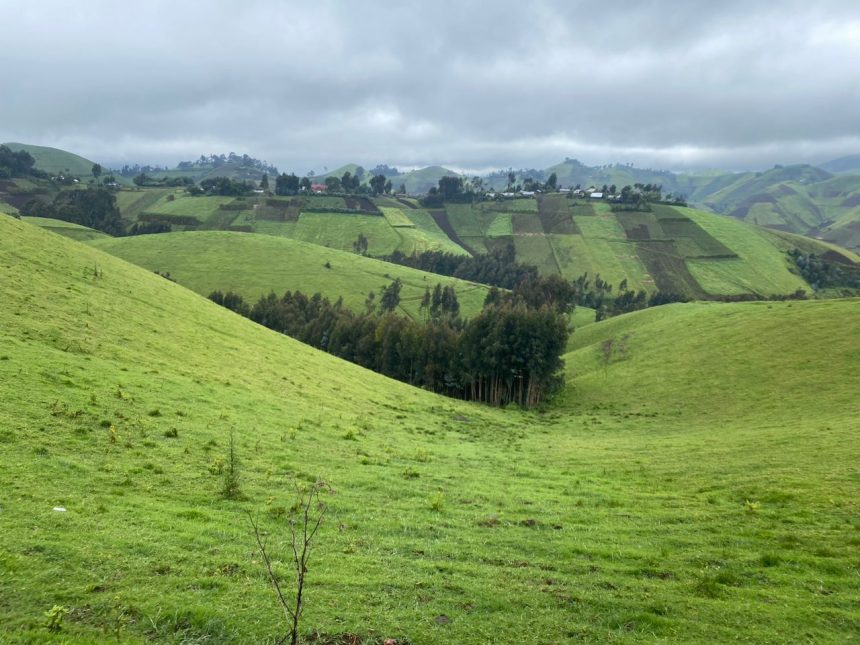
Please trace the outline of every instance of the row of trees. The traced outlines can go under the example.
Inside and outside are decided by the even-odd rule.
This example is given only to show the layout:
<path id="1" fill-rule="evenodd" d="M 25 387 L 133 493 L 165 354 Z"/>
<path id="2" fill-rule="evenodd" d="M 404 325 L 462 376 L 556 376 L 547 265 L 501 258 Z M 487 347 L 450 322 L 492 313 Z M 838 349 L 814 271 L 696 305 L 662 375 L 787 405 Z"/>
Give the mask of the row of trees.
<path id="1" fill-rule="evenodd" d="M 34 199 L 25 204 L 21 211 L 25 215 L 31 216 L 55 218 L 89 227 L 114 236 L 120 236 L 125 234 L 124 224 L 113 191 L 100 187 L 86 189 L 60 191 L 50 203 Z"/>
<path id="2" fill-rule="evenodd" d="M 546 400 L 563 385 L 561 355 L 566 345 L 568 326 L 566 317 L 551 306 L 532 308 L 521 302 L 503 301 L 488 304 L 476 318 L 464 321 L 457 316 L 456 294 L 439 285 L 432 291 L 427 291 L 422 307 L 428 309 L 425 323 L 392 314 L 387 306 L 359 314 L 344 307 L 341 300 L 334 303 L 318 294 L 309 297 L 299 292 L 288 292 L 279 298 L 273 292 L 250 307 L 238 294 L 213 292 L 209 298 L 267 327 L 335 355 L 396 379 L 446 395 L 498 405 L 514 402 L 523 406 L 533 406 Z"/>
<path id="3" fill-rule="evenodd" d="M 827 288 L 837 288 L 860 289 L 860 269 L 857 265 L 841 264 L 829 261 L 823 256 L 812 253 L 804 253 L 797 248 L 789 250 L 789 255 L 797 267 L 801 276 L 810 284 L 815 291 Z"/>
<path id="4" fill-rule="evenodd" d="M 35 160 L 26 150 L 14 151 L 5 145 L 0 145 L 0 178 L 21 177 L 28 176 L 39 172 L 34 169 Z"/>
<path id="5" fill-rule="evenodd" d="M 382 258 L 383 260 L 437 274 L 459 278 L 505 289 L 513 289 L 525 279 L 534 279 L 538 277 L 538 267 L 517 263 L 515 249 L 511 242 L 505 245 L 494 249 L 490 253 L 473 256 L 457 255 L 440 251 L 427 251 L 406 255 L 398 251 Z"/>

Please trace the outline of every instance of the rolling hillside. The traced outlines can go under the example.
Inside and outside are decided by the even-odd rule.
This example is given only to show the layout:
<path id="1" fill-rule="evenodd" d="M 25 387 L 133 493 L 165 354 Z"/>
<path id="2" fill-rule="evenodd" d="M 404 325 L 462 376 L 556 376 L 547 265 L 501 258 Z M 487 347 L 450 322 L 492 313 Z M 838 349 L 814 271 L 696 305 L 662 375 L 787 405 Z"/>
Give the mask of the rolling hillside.
<path id="1" fill-rule="evenodd" d="M 779 641 L 791 633 L 818 642 L 845 642 L 858 632 L 857 498 L 857 301 L 665 306 L 586 327 L 568 358 L 569 392 L 542 413 L 491 409 L 444 399 L 351 366 L 253 324 L 166 280 L 92 248 L 0 215 L 0 437 L 4 458 L 0 480 L 0 641 L 258 642 L 277 634 L 280 618 L 255 550 L 246 511 L 256 514 L 280 555 L 294 480 L 326 479 L 330 510 L 312 554 L 302 632 L 323 643 L 364 642 L 458 643 L 597 641 Z M 231 431 L 235 437 L 243 499 L 229 501 L 219 494 Z M 46 612 L 56 605 L 68 610 L 56 634 L 49 631 Z M 604 340 L 625 338 L 626 347 L 601 364 Z M 286 553 L 274 565 L 288 579 Z"/>
<path id="2" fill-rule="evenodd" d="M 261 296 L 273 291 L 280 295 L 287 291 L 299 290 L 309 295 L 319 291 L 333 301 L 343 297 L 345 305 L 362 312 L 367 294 L 389 284 L 397 277 L 402 281 L 400 312 L 416 319 L 420 318 L 420 302 L 426 288 L 433 288 L 437 283 L 454 285 L 464 317 L 472 316 L 480 310 L 488 290 L 486 286 L 431 274 L 342 251 L 322 248 L 316 245 L 280 237 L 228 232 L 192 232 L 105 239 L 94 243 L 96 247 L 153 271 L 168 273 L 179 283 L 205 296 L 215 290 L 231 290 L 241 294 L 252 304 Z"/>
<path id="3" fill-rule="evenodd" d="M 95 162 L 70 152 L 52 147 L 40 146 L 12 142 L 4 144 L 14 151 L 26 150 L 35 160 L 35 167 L 53 175 L 57 175 L 66 172 L 79 177 L 83 180 L 92 179 L 92 168 Z"/>
<path id="4" fill-rule="evenodd" d="M 520 261 L 535 264 L 544 273 L 559 273 L 570 280 L 586 272 L 593 277 L 597 274 L 617 286 L 625 279 L 630 288 L 679 293 L 695 298 L 752 293 L 762 295 L 789 294 L 799 289 L 810 290 L 804 281 L 793 273 L 785 253 L 792 244 L 768 231 L 727 218 L 694 209 L 656 205 L 651 212 L 613 212 L 607 203 L 566 199 L 562 194 L 547 194 L 538 198 L 474 204 L 450 204 L 445 207 L 447 220 L 466 247 L 480 251 L 513 241 Z M 830 247 L 821 246 L 822 254 Z M 856 256 L 846 254 L 855 262 Z"/>
<path id="5" fill-rule="evenodd" d="M 78 241 L 87 241 L 108 238 L 106 234 L 91 228 L 57 219 L 25 216 L 20 219 L 26 222 L 38 226 L 44 229 Z"/>
<path id="6" fill-rule="evenodd" d="M 571 280 L 587 272 L 592 278 L 598 274 L 617 287 L 625 279 L 630 288 L 678 293 L 694 298 L 755 294 L 763 296 L 792 294 L 799 289 L 809 291 L 808 285 L 794 273 L 785 252 L 797 245 L 781 234 L 721 216 L 694 209 L 655 204 L 651 212 L 612 212 L 609 203 L 567 199 L 561 192 L 530 198 L 464 204 L 450 203 L 443 208 L 424 209 L 410 199 L 315 196 L 288 198 L 191 197 L 177 192 L 120 192 L 126 219 L 167 221 L 177 230 L 225 230 L 252 232 L 294 239 L 349 252 L 360 234 L 368 238 L 368 254 L 375 256 L 429 250 L 476 255 L 513 242 L 519 261 L 536 265 L 543 273 L 558 273 Z M 822 254 L 831 250 L 848 262 L 858 262 L 856 255 L 813 240 L 803 243 Z"/>

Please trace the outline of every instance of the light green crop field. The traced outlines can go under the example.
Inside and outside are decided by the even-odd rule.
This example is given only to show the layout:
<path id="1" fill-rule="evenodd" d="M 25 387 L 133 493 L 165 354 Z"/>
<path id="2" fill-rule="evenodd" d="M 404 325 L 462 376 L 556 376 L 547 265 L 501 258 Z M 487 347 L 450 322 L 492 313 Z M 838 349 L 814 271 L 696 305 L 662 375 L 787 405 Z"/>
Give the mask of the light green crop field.
<path id="1" fill-rule="evenodd" d="M 420 317 L 420 302 L 426 288 L 433 288 L 437 283 L 454 286 L 464 316 L 470 317 L 480 311 L 488 290 L 486 286 L 432 274 L 338 250 L 284 238 L 244 233 L 218 232 L 188 232 L 105 239 L 93 246 L 153 271 L 167 272 L 180 284 L 204 296 L 215 290 L 238 292 L 252 305 L 260 297 L 273 291 L 280 296 L 286 291 L 301 291 L 309 295 L 318 292 L 334 301 L 342 297 L 345 305 L 357 311 L 363 311 L 366 295 L 390 284 L 396 277 L 402 280 L 400 313 L 416 319 Z"/>
<path id="2" fill-rule="evenodd" d="M 124 219 L 131 221 L 136 221 L 139 215 L 150 208 L 170 194 L 176 194 L 176 189 L 153 189 L 131 190 L 121 190 L 115 194 L 118 206 Z"/>
<path id="3" fill-rule="evenodd" d="M 88 227 L 58 219 L 25 216 L 20 219 L 26 222 L 40 227 L 44 229 L 78 241 L 85 241 L 108 238 L 106 234 Z"/>
<path id="4" fill-rule="evenodd" d="M 351 251 L 360 233 L 369 240 L 368 253 L 371 255 L 389 255 L 401 244 L 402 239 L 398 232 L 388 224 L 384 217 L 377 216 L 330 213 L 302 213 L 293 231 L 293 238 L 341 250 Z"/>
<path id="5" fill-rule="evenodd" d="M 658 307 L 578 329 L 565 394 L 542 411 L 499 410 L 442 398 L 349 365 L 258 326 L 165 279 L 89 247 L 0 215 L 0 448 L 0 640 L 7 642 L 265 642 L 281 635 L 282 619 L 255 548 L 246 512 L 254 513 L 268 534 L 275 569 L 289 589 L 289 554 L 284 550 L 293 481 L 326 480 L 329 510 L 309 560 L 302 634 L 319 642 L 483 643 L 624 642 L 849 642 L 860 634 L 858 424 L 858 300 Z M 219 494 L 231 430 L 235 438 L 242 500 L 226 500 Z M 56 633 L 49 632 L 46 612 L 56 605 L 69 610 Z"/>
<path id="6" fill-rule="evenodd" d="M 390 226 L 395 227 L 415 227 L 415 224 L 404 214 L 400 208 L 385 207 L 381 206 L 378 208 L 382 211 L 383 215 Z"/>
<path id="7" fill-rule="evenodd" d="M 692 260 L 687 262 L 690 272 L 705 290 L 712 293 L 737 293 L 750 292 L 766 295 L 791 293 L 799 289 L 810 291 L 809 287 L 803 279 L 789 271 L 789 259 L 775 243 L 768 232 L 746 225 L 731 218 L 707 214 L 693 209 L 678 209 L 738 255 L 738 259 L 704 261 Z"/>
<path id="8" fill-rule="evenodd" d="M 236 197 L 212 196 L 186 196 L 178 196 L 172 201 L 168 201 L 166 196 L 153 206 L 147 208 L 146 212 L 166 215 L 181 216 L 190 216 L 198 218 L 201 222 L 205 222 L 213 212 L 217 211 L 220 206 L 229 204 L 234 201 Z M 253 207 L 249 201 L 248 208 Z"/>

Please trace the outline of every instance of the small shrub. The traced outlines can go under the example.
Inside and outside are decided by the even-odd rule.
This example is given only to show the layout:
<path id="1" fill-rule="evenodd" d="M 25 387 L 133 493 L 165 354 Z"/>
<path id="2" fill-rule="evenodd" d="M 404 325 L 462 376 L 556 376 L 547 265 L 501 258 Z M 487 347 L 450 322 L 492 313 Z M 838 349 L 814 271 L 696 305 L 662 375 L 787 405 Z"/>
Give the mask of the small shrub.
<path id="1" fill-rule="evenodd" d="M 445 496 L 443 492 L 437 491 L 429 496 L 428 500 L 428 504 L 430 509 L 436 512 L 440 512 L 444 509 L 445 503 Z"/>
<path id="2" fill-rule="evenodd" d="M 148 411 L 148 416 L 153 417 L 158 417 L 162 416 L 161 410 L 157 408 L 152 410 Z"/>
<path id="3" fill-rule="evenodd" d="M 419 473 L 415 470 L 410 467 L 407 467 L 402 474 L 405 479 L 416 479 L 419 477 Z"/>
<path id="4" fill-rule="evenodd" d="M 178 429 L 176 428 L 171 428 L 167 430 L 163 433 L 163 434 L 165 438 L 178 438 Z"/>
<path id="5" fill-rule="evenodd" d="M 213 459 L 208 466 L 208 470 L 211 474 L 216 475 L 220 475 L 224 473 L 226 462 L 225 458 L 220 456 Z"/>
<path id="6" fill-rule="evenodd" d="M 70 610 L 66 607 L 58 605 L 54 605 L 50 610 L 44 612 L 47 622 L 46 626 L 48 630 L 53 633 L 61 632 L 63 620 Z"/>
<path id="7" fill-rule="evenodd" d="M 230 438 L 229 450 L 224 469 L 224 481 L 221 493 L 223 497 L 227 499 L 237 500 L 243 498 L 240 488 L 239 463 L 235 447 L 234 434 L 231 431 Z"/>

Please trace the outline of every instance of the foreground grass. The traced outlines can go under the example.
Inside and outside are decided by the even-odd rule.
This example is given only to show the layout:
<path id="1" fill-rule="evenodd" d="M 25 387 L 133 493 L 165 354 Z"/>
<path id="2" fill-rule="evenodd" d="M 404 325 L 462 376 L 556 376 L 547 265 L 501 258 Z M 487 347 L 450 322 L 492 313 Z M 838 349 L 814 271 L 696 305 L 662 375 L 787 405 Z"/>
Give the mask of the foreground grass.
<path id="1" fill-rule="evenodd" d="M 304 632 L 358 635 L 368 643 L 396 637 L 402 642 L 724 641 L 728 640 L 846 642 L 858 634 L 858 414 L 844 394 L 857 390 L 856 303 L 795 303 L 801 318 L 784 317 L 788 309 L 730 305 L 726 320 L 696 305 L 661 308 L 585 327 L 571 360 L 571 392 L 542 414 L 495 410 L 436 397 L 333 359 L 252 324 L 145 270 L 1 216 L 0 371 L 0 640 L 39 641 L 50 638 L 43 613 L 57 603 L 70 609 L 58 637 L 68 642 L 138 641 L 191 642 L 264 641 L 276 632 L 279 615 L 255 552 L 245 512 L 254 511 L 280 545 L 292 482 L 325 478 L 331 511 L 311 560 Z M 706 339 L 725 342 L 725 324 L 768 330 L 778 352 L 796 340 L 795 360 L 772 362 L 765 348 L 751 353 L 748 342 L 724 346 L 714 361 Z M 216 464 L 225 456 L 231 430 L 237 439 L 243 501 L 224 500 Z M 758 381 L 753 404 L 775 383 L 771 398 L 788 403 L 783 414 L 746 405 L 743 387 Z M 599 364 L 602 340 L 627 333 L 634 339 L 624 356 Z M 719 398 L 692 377 L 713 372 L 726 378 L 743 364 L 744 380 L 727 381 Z M 807 380 L 774 381 L 788 366 L 808 374 Z M 690 388 L 692 405 L 678 407 L 676 389 Z M 685 365 L 687 384 L 669 378 L 678 363 Z M 674 342 L 691 353 L 682 360 L 670 352 Z M 289 576 L 286 552 L 275 566 Z M 651 340 L 666 360 L 652 360 Z M 737 415 L 724 412 L 725 401 L 734 401 Z M 814 331 L 797 326 L 813 320 Z"/>

